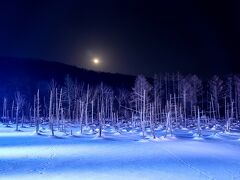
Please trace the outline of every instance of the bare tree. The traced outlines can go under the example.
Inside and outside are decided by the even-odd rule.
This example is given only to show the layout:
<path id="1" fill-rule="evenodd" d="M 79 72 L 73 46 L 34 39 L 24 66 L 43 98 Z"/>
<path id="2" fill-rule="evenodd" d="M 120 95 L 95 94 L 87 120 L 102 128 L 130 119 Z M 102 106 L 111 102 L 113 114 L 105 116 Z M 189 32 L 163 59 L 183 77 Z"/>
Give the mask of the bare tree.
<path id="1" fill-rule="evenodd" d="M 146 109 L 147 105 L 149 102 L 149 94 L 152 87 L 151 86 L 147 81 L 145 77 L 141 75 L 139 75 L 136 79 L 134 88 L 133 89 L 133 96 L 136 100 L 136 103 L 139 105 L 137 113 L 139 114 L 141 126 L 142 131 L 143 135 L 144 137 L 145 135 L 145 131 L 146 121 L 145 116 L 146 118 Z"/>
<path id="2" fill-rule="evenodd" d="M 52 135 L 53 137 L 54 135 L 54 124 L 53 113 L 52 115 L 53 112 L 53 108 L 52 110 L 53 104 L 53 95 L 52 91 L 50 91 L 49 106 L 49 123 Z"/>
<path id="3" fill-rule="evenodd" d="M 155 75 L 154 78 L 153 92 L 154 102 L 153 112 L 154 112 L 153 117 L 155 120 L 160 119 L 162 112 L 162 105 L 163 107 L 162 103 L 163 101 L 161 100 L 165 97 L 163 97 L 164 93 L 163 95 L 163 90 L 162 75 Z"/>
<path id="4" fill-rule="evenodd" d="M 19 129 L 18 125 L 19 127 L 19 113 L 22 109 L 24 103 L 24 99 L 21 93 L 18 91 L 15 95 L 16 109 L 16 131 L 20 130 Z"/>
<path id="5" fill-rule="evenodd" d="M 39 90 L 38 90 L 36 95 L 34 97 L 34 118 L 36 130 L 36 134 L 39 134 L 40 117 L 40 101 Z"/>
<path id="6" fill-rule="evenodd" d="M 198 76 L 194 75 L 193 74 L 190 78 L 191 89 L 190 92 L 190 98 L 191 106 L 195 106 L 195 109 L 197 105 L 198 107 L 198 102 L 199 102 L 198 100 L 201 95 L 202 95 L 202 82 Z M 192 107 L 191 108 L 192 110 Z"/>
<path id="7" fill-rule="evenodd" d="M 200 111 L 198 107 L 197 109 L 197 115 L 198 113 L 197 118 L 197 131 L 199 138 L 201 135 L 201 122 Z"/>
<path id="8" fill-rule="evenodd" d="M 236 114 L 235 112 L 236 116 L 236 119 L 239 119 L 240 115 L 239 112 L 240 114 L 240 75 L 235 75 L 234 78 L 234 85 L 235 89 L 234 87 L 235 97 L 235 108 Z"/>
<path id="9" fill-rule="evenodd" d="M 8 118 L 7 111 L 7 99 L 5 96 L 3 99 L 3 104 L 2 115 L 2 119 L 5 124 Z"/>
<path id="10" fill-rule="evenodd" d="M 64 82 L 64 89 L 63 87 L 64 94 L 63 92 L 64 97 L 63 97 L 64 99 L 67 103 L 67 119 L 70 120 L 71 120 L 71 113 L 72 103 L 74 92 L 74 84 L 72 80 L 69 75 L 67 75 Z"/>
<path id="11" fill-rule="evenodd" d="M 179 95 L 182 101 L 180 102 L 182 102 L 184 122 L 184 127 L 188 126 L 187 125 L 187 102 L 188 102 L 190 98 L 189 99 L 191 89 L 191 85 L 188 79 L 188 77 L 185 77 L 181 79 L 180 82 L 179 89 L 180 87 L 179 92 L 180 94 Z"/>
<path id="12" fill-rule="evenodd" d="M 214 118 L 217 117 L 219 120 L 220 116 L 220 107 L 219 103 L 221 99 L 223 96 L 223 81 L 216 75 L 214 75 L 209 82 L 209 86 L 211 99 L 211 105 Z"/>

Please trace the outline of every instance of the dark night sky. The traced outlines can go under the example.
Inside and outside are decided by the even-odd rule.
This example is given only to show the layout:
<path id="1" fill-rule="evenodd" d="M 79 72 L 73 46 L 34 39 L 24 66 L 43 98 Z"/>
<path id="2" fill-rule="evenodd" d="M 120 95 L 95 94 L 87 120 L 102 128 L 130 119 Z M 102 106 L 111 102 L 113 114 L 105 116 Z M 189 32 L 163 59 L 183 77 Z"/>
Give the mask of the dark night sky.
<path id="1" fill-rule="evenodd" d="M 149 76 L 157 72 L 169 72 L 176 71 L 193 73 L 194 72 L 203 74 L 235 72 L 240 70 L 237 66 L 240 56 L 239 46 L 240 34 L 240 4 L 235 1 L 176 1 L 172 0 L 152 1 L 125 1 L 121 0 L 117 1 L 91 0 L 86 1 L 74 0 L 45 0 L 38 1 L 10 0 L 0 1 L 0 56 L 39 58 L 52 61 L 58 61 L 79 66 L 102 71 L 117 72 L 129 74 L 144 74 Z M 89 62 L 95 56 L 100 58 L 103 61 L 99 67 L 95 67 Z"/>

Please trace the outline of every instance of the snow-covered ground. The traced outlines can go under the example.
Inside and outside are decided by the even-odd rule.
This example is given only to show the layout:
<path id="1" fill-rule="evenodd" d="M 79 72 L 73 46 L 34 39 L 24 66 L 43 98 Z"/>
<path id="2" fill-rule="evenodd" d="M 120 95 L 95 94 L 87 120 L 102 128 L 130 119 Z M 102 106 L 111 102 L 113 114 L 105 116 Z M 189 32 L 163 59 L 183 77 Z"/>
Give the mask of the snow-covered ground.
<path id="1" fill-rule="evenodd" d="M 21 132 L 15 132 L 13 127 L 6 127 L 0 124 L 0 179 L 34 180 L 41 179 L 70 179 L 68 180 L 81 179 L 86 180 L 90 179 L 119 180 L 130 179 L 179 180 L 215 179 L 218 180 L 236 180 L 240 179 L 240 133 L 236 132 L 227 134 L 219 132 L 214 129 L 203 131 L 203 135 L 200 139 L 195 132 L 187 129 L 174 130 L 175 137 L 163 137 L 164 132 L 160 127 L 157 133 L 158 138 L 155 140 L 149 137 L 142 140 L 139 129 L 123 128 L 118 132 L 113 128 L 109 126 L 103 130 L 103 138 L 98 138 L 97 134 L 90 131 L 85 131 L 85 135 L 80 135 L 77 128 L 73 128 L 73 135 L 57 132 L 55 137 L 51 137 L 48 129 L 41 129 L 41 135 L 36 135 L 33 128 L 29 127 L 21 128 Z"/>

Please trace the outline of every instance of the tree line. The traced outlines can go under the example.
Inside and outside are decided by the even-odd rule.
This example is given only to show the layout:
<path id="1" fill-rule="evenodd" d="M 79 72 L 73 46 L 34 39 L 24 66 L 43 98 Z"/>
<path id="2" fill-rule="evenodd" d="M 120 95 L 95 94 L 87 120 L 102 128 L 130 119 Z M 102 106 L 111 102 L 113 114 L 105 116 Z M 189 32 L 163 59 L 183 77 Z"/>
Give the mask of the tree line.
<path id="1" fill-rule="evenodd" d="M 106 124 L 112 125 L 117 131 L 122 126 L 129 126 L 133 128 L 139 127 L 142 131 L 142 135 L 146 137 L 146 128 L 150 128 L 152 136 L 156 137 L 155 132 L 156 128 L 160 125 L 165 128 L 166 134 L 172 134 L 174 128 L 195 128 L 200 137 L 202 128 L 217 126 L 216 125 L 221 123 L 223 130 L 229 132 L 234 124 L 239 122 L 240 112 L 240 75 L 230 75 L 223 77 L 215 75 L 206 81 L 202 81 L 197 75 L 182 75 L 179 73 L 156 74 L 153 79 L 148 79 L 142 75 L 137 76 L 134 85 L 131 90 L 122 88 L 114 88 L 101 83 L 95 86 L 74 80 L 68 75 L 65 78 L 63 86 L 59 84 L 53 79 L 49 82 L 48 93 L 41 93 L 41 89 L 36 90 L 35 94 L 30 97 L 24 96 L 24 92 L 17 91 L 13 97 L 2 97 L 2 122 L 8 126 L 15 124 L 16 131 L 27 123 L 35 127 L 36 133 L 39 133 L 41 125 L 45 124 L 49 125 L 53 137 L 56 130 L 63 131 L 71 125 L 77 125 L 81 133 L 84 133 L 82 128 L 92 128 L 97 127 L 99 136 L 102 136 L 102 130 Z"/>

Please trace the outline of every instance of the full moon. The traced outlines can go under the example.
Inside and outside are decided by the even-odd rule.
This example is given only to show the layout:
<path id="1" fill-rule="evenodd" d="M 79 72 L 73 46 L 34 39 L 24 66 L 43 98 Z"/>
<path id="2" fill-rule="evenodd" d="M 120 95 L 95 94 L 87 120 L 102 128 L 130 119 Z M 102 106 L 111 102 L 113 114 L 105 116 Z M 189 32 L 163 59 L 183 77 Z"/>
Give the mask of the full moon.
<path id="1" fill-rule="evenodd" d="M 99 64 L 99 62 L 100 62 L 98 58 L 94 58 L 93 61 L 94 64 Z"/>

